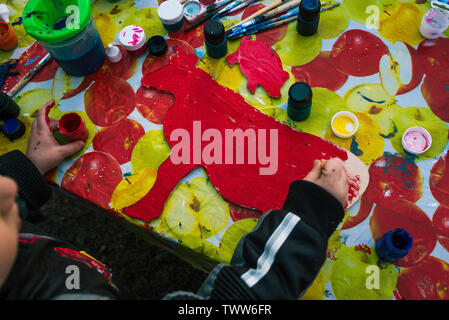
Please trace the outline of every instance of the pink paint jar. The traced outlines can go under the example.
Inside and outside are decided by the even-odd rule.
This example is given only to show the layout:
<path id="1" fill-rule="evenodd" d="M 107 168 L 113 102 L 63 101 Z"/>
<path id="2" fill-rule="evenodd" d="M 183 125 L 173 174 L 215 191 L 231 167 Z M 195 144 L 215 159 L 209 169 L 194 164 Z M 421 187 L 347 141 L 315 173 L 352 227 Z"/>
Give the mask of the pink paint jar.
<path id="1" fill-rule="evenodd" d="M 427 151 L 430 147 L 432 143 L 432 138 L 429 132 L 425 129 L 421 127 L 411 127 L 407 129 L 404 133 L 402 137 L 402 144 L 404 148 L 408 153 L 416 155 L 421 154 Z"/>
<path id="2" fill-rule="evenodd" d="M 140 26 L 136 25 L 130 25 L 121 30 L 119 34 L 119 41 L 123 48 L 125 48 L 130 55 L 135 57 L 139 57 L 146 53 L 146 36 L 144 30 Z"/>
<path id="3" fill-rule="evenodd" d="M 67 113 L 62 116 L 58 121 L 58 129 L 62 136 L 71 141 L 83 141 L 87 140 L 89 133 L 85 123 L 81 116 L 76 113 L 72 112 L 73 113 Z"/>

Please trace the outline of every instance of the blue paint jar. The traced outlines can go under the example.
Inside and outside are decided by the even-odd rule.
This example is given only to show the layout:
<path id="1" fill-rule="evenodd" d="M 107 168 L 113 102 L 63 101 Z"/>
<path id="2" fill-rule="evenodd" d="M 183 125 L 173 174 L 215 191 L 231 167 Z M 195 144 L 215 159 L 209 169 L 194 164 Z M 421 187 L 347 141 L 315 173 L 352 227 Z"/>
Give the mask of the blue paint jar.
<path id="1" fill-rule="evenodd" d="M 310 36 L 316 33 L 318 29 L 319 21 L 320 17 L 321 3 L 319 0 L 302 0 L 299 5 L 299 9 L 297 21 L 297 32 L 304 36 Z"/>
<path id="2" fill-rule="evenodd" d="M 24 123 L 17 119 L 10 119 L 6 121 L 5 121 L 2 128 L 3 132 L 6 136 L 6 137 L 12 141 L 20 138 L 25 134 L 26 128 L 24 124 Z"/>
<path id="3" fill-rule="evenodd" d="M 207 23 L 204 28 L 205 41 L 206 51 L 209 56 L 213 58 L 223 58 L 226 54 L 228 49 L 227 44 L 227 40 L 224 25 L 220 21 L 216 20 L 212 20 Z"/>
<path id="4" fill-rule="evenodd" d="M 297 82 L 290 87 L 289 92 L 289 97 L 288 102 L 287 113 L 290 118 L 295 121 L 302 121 L 308 118 L 310 115 L 312 104 L 312 98 L 313 96 L 311 88 L 307 83 L 303 82 Z"/>
<path id="5" fill-rule="evenodd" d="M 182 5 L 176 0 L 169 0 L 160 4 L 157 11 L 159 18 L 167 31 L 171 33 L 175 33 L 181 30 L 183 26 L 184 22 L 184 10 Z"/>
<path id="6" fill-rule="evenodd" d="M 409 232 L 403 229 L 399 228 L 388 232 L 382 236 L 382 237 L 376 244 L 375 248 L 376 252 L 380 259 L 384 261 L 393 263 L 397 260 L 404 257 L 408 253 L 411 248 L 413 244 L 413 240 Z"/>

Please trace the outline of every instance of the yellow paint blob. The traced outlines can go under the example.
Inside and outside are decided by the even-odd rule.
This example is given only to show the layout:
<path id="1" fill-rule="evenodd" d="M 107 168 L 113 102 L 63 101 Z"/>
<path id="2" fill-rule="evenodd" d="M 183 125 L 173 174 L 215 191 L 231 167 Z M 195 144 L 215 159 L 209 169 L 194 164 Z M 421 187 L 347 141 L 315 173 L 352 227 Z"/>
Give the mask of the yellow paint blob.
<path id="1" fill-rule="evenodd" d="M 352 133 L 354 131 L 355 127 L 354 121 L 350 118 L 346 116 L 341 116 L 339 117 L 338 117 L 334 120 L 333 125 L 334 130 L 343 135 L 348 135 Z"/>

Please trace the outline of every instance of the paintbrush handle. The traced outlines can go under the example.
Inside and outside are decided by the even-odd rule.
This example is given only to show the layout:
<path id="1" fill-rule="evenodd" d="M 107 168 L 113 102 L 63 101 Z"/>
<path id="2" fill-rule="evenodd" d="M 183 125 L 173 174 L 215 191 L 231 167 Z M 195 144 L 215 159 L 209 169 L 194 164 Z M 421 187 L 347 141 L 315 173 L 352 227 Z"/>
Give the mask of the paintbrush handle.
<path id="1" fill-rule="evenodd" d="M 271 10 L 263 15 L 265 19 L 268 19 L 286 11 L 294 7 L 299 5 L 302 0 L 294 0 L 283 4 L 276 8 Z"/>
<path id="2" fill-rule="evenodd" d="M 241 24 L 246 22 L 252 19 L 269 11 L 277 7 L 283 3 L 287 1 L 288 0 L 278 0 L 274 2 L 263 8 L 252 15 L 241 21 L 232 27 L 238 26 Z"/>

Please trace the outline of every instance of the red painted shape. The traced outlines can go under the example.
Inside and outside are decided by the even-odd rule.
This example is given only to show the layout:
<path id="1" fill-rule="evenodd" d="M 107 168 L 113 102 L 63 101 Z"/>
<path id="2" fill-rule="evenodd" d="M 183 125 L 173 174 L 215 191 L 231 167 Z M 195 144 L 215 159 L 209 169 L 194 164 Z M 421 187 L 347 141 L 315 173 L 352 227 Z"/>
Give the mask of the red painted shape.
<path id="1" fill-rule="evenodd" d="M 443 205 L 440 205 L 435 212 L 432 218 L 432 222 L 436 232 L 439 243 L 449 252 L 449 208 Z"/>
<path id="2" fill-rule="evenodd" d="M 217 190 L 226 200 L 247 208 L 252 208 L 265 212 L 269 210 L 282 208 L 291 182 L 302 178 L 312 169 L 314 159 L 328 159 L 336 157 L 346 160 L 348 155 L 344 149 L 318 137 L 298 131 L 267 116 L 251 106 L 238 94 L 214 81 L 209 74 L 191 64 L 185 62 L 185 54 L 181 51 L 178 55 L 173 57 L 170 64 L 143 78 L 141 85 L 172 93 L 175 97 L 175 105 L 168 110 L 164 120 L 164 133 L 167 141 L 172 149 L 179 141 L 170 138 L 175 129 L 183 129 L 189 133 L 190 137 L 194 135 L 192 127 L 194 121 L 201 121 L 201 131 L 212 129 L 218 130 L 222 136 L 221 147 L 225 149 L 225 129 L 233 130 L 240 129 L 244 131 L 251 129 L 258 133 L 265 130 L 267 137 L 266 143 L 268 153 L 270 153 L 270 130 L 275 130 L 278 134 L 278 168 L 274 175 L 261 175 L 259 169 L 268 167 L 267 163 L 263 164 L 258 158 L 255 164 L 249 164 L 246 159 L 243 164 L 228 164 L 205 163 L 202 158 L 195 164 L 191 152 L 190 164 L 173 165 L 171 158 L 167 159 L 159 169 L 156 183 L 147 195 L 136 204 L 123 210 L 128 215 L 148 222 L 161 214 L 166 201 L 178 181 L 196 166 L 201 164 L 206 170 L 211 182 Z M 205 145 L 210 142 L 202 142 L 201 151 Z M 234 144 L 234 157 L 237 152 Z M 245 152 L 245 160 L 249 152 Z M 351 186 L 354 190 L 357 186 Z"/>
<path id="3" fill-rule="evenodd" d="M 152 122 L 158 124 L 162 124 L 165 116 L 169 108 L 173 106 L 175 99 L 171 94 L 162 92 L 151 88 L 140 87 L 136 93 L 136 100 L 137 104 L 136 106 L 139 112 L 143 117 Z"/>
<path id="4" fill-rule="evenodd" d="M 250 40 L 250 37 L 244 37 L 241 42 L 240 46 L 237 51 L 227 57 L 227 61 L 232 67 L 235 63 L 239 63 L 240 70 L 248 79 L 247 86 L 251 93 L 254 93 L 257 86 L 260 85 L 266 90 L 269 95 L 275 98 L 280 98 L 281 94 L 280 90 L 289 76 L 289 75 L 283 68 L 281 60 L 275 51 L 263 42 Z"/>
<path id="5" fill-rule="evenodd" d="M 93 140 L 92 144 L 94 151 L 101 151 L 112 155 L 121 165 L 131 160 L 131 157 L 134 147 L 138 141 L 145 133 L 145 131 L 139 123 L 131 119 L 125 118 L 115 125 L 111 127 L 100 129 L 96 134 Z"/>
<path id="6" fill-rule="evenodd" d="M 438 159 L 438 160 L 433 166 L 430 172 L 429 180 L 429 184 L 431 192 L 435 199 L 447 207 L 449 207 L 449 150 Z"/>

